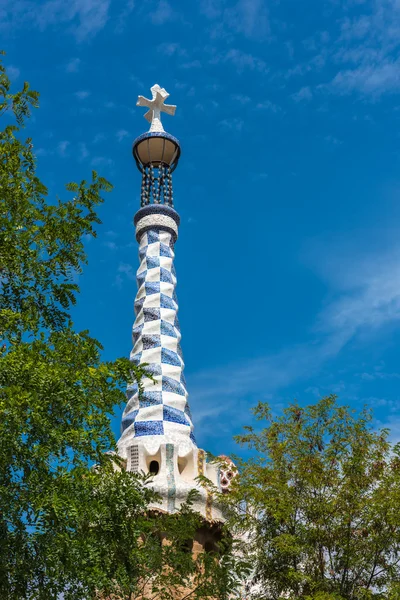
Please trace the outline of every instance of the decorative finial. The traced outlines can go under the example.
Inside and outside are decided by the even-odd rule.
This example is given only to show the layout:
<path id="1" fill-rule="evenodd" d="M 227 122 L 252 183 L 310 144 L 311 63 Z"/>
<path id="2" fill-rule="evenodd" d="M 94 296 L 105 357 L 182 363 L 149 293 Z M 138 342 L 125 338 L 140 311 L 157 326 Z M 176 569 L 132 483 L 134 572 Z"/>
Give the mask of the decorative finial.
<path id="1" fill-rule="evenodd" d="M 175 114 L 176 109 L 176 105 L 165 105 L 164 102 L 169 96 L 165 89 L 160 87 L 157 83 L 151 87 L 152 97 L 152 101 L 142 96 L 138 96 L 137 106 L 144 106 L 150 109 L 143 115 L 151 124 L 149 132 L 163 132 L 164 130 L 160 117 L 162 111 L 172 116 Z"/>

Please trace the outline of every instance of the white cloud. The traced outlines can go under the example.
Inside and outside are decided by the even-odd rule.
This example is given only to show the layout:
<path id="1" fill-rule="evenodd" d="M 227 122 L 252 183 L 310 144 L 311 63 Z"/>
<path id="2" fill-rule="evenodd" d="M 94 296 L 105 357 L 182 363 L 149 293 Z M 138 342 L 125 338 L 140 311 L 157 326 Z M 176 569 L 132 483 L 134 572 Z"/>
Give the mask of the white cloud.
<path id="1" fill-rule="evenodd" d="M 328 135 L 324 137 L 324 140 L 328 143 L 334 146 L 338 146 L 342 144 L 342 141 L 337 138 L 336 137 L 331 135 Z"/>
<path id="2" fill-rule="evenodd" d="M 92 166 L 99 167 L 110 166 L 114 164 L 113 160 L 107 157 L 101 156 L 97 156 L 92 159 L 91 164 Z"/>
<path id="3" fill-rule="evenodd" d="M 81 60 L 80 58 L 73 58 L 67 63 L 66 67 L 66 71 L 70 73 L 73 73 L 78 71 L 80 66 Z"/>
<path id="4" fill-rule="evenodd" d="M 236 118 L 233 118 L 229 119 L 225 119 L 219 122 L 220 126 L 226 129 L 238 132 L 242 131 L 244 125 L 244 121 L 242 119 Z"/>
<path id="5" fill-rule="evenodd" d="M 102 132 L 100 132 L 95 135 L 95 136 L 92 143 L 95 144 L 99 143 L 100 142 L 105 140 L 106 138 L 105 134 Z"/>
<path id="6" fill-rule="evenodd" d="M 306 86 L 304 87 L 303 87 L 297 92 L 293 94 L 292 95 L 293 100 L 295 100 L 295 102 L 299 102 L 308 101 L 312 99 L 313 95 L 311 90 L 310 87 Z"/>
<path id="7" fill-rule="evenodd" d="M 150 19 L 154 25 L 162 25 L 167 22 L 172 20 L 175 18 L 175 14 L 171 6 L 167 0 L 159 0 L 156 7 L 150 14 Z"/>
<path id="8" fill-rule="evenodd" d="M 187 69 L 193 69 L 202 68 L 202 64 L 200 60 L 194 60 L 180 64 L 180 68 Z"/>
<path id="9" fill-rule="evenodd" d="M 186 55 L 186 50 L 181 47 L 179 43 L 173 42 L 167 42 L 165 43 L 159 44 L 157 47 L 157 51 L 167 56 L 171 56 L 175 55 L 184 56 Z"/>
<path id="10" fill-rule="evenodd" d="M 11 28 L 15 29 L 23 24 L 36 27 L 40 30 L 59 24 L 67 24 L 70 32 L 80 41 L 92 37 L 104 27 L 108 19 L 110 0 L 48 0 L 42 3 L 39 10 L 36 2 L 32 0 L 3 0 L 0 16 L 0 28 L 6 29 Z"/>
<path id="11" fill-rule="evenodd" d="M 11 81 L 15 80 L 19 77 L 20 73 L 20 69 L 12 65 L 11 65 L 7 67 L 6 71 Z"/>
<path id="12" fill-rule="evenodd" d="M 211 64 L 230 63 L 234 65 L 239 73 L 240 73 L 246 70 L 253 70 L 264 73 L 268 71 L 265 61 L 251 54 L 246 53 L 238 49 L 232 48 L 225 53 L 215 54 L 210 61 Z"/>
<path id="13" fill-rule="evenodd" d="M 400 91 L 400 60 L 398 56 L 400 45 L 400 2 L 396 0 L 373 0 L 358 6 L 362 13 L 354 18 L 346 17 L 342 19 L 339 36 L 336 41 L 333 60 L 340 68 L 327 87 L 330 91 L 342 94 L 358 93 L 366 97 L 376 98 L 386 93 L 396 92 Z"/>
<path id="14" fill-rule="evenodd" d="M 144 87 L 144 85 L 141 79 L 136 76 L 137 75 L 131 74 L 129 77 L 130 81 L 132 81 L 137 87 L 142 88 Z"/>
<path id="15" fill-rule="evenodd" d="M 221 0 L 201 0 L 200 7 L 201 13 L 205 15 L 208 19 L 213 20 L 218 18 L 222 15 L 223 3 Z"/>
<path id="16" fill-rule="evenodd" d="M 104 242 L 103 241 L 103 245 L 107 247 L 107 248 L 111 250 L 115 250 L 119 247 L 117 245 L 114 241 L 108 240 Z"/>
<path id="17" fill-rule="evenodd" d="M 90 94 L 90 92 L 86 90 L 81 90 L 76 92 L 75 91 L 75 95 L 79 100 L 83 100 L 87 98 Z"/>
<path id="18" fill-rule="evenodd" d="M 331 301 L 319 312 L 311 332 L 303 332 L 311 336 L 310 341 L 286 348 L 276 354 L 266 355 L 250 361 L 227 365 L 198 372 L 188 377 L 195 417 L 201 420 L 226 412 L 240 415 L 241 402 L 245 406 L 251 397 L 256 400 L 268 394 L 274 394 L 301 380 L 306 380 L 315 377 L 326 362 L 336 357 L 353 339 L 368 339 L 383 328 L 389 325 L 397 328 L 400 324 L 400 247 L 375 255 L 358 255 L 354 248 L 347 248 L 347 253 L 337 248 L 325 248 L 314 245 L 310 250 L 309 255 L 314 267 L 329 284 Z M 399 377 L 397 373 L 383 374 L 378 370 L 373 376 L 382 379 Z"/>
<path id="19" fill-rule="evenodd" d="M 228 26 L 235 31 L 243 34 L 249 38 L 264 38 L 269 32 L 269 22 L 267 9 L 265 0 L 239 0 L 234 7 L 226 10 L 225 17 Z"/>
<path id="20" fill-rule="evenodd" d="M 337 299 L 325 308 L 318 317 L 316 331 L 330 335 L 340 336 L 344 343 L 351 339 L 360 329 L 376 330 L 389 322 L 400 320 L 400 248 L 376 256 L 365 254 L 359 258 L 353 257 L 343 263 L 343 256 L 329 256 L 329 272 L 333 278 L 333 282 L 340 286 L 340 294 Z"/>
<path id="21" fill-rule="evenodd" d="M 61 157 L 66 157 L 68 148 L 70 146 L 70 142 L 65 140 L 64 141 L 60 141 L 57 147 L 57 151 Z"/>
<path id="22" fill-rule="evenodd" d="M 378 64 L 369 63 L 356 68 L 339 71 L 332 81 L 329 87 L 337 91 L 342 94 L 347 94 L 356 91 L 360 92 L 365 95 L 379 96 L 384 93 L 398 91 L 400 90 L 400 59 L 393 60 L 388 59 Z"/>
<path id="23" fill-rule="evenodd" d="M 114 284 L 115 285 L 120 288 L 125 280 L 127 279 L 132 281 L 136 281 L 136 273 L 134 269 L 131 264 L 125 263 L 120 263 L 117 270 L 117 273 Z"/>
<path id="24" fill-rule="evenodd" d="M 89 156 L 89 152 L 85 143 L 84 142 L 80 142 L 82 143 L 79 143 L 79 160 L 84 160 Z"/>
<path id="25" fill-rule="evenodd" d="M 134 10 L 135 4 L 134 0 L 125 0 L 125 5 L 122 11 L 118 17 L 117 24 L 115 28 L 116 33 L 121 33 L 125 30 L 127 23 L 127 21 L 129 16 L 132 12 Z"/>
<path id="26" fill-rule="evenodd" d="M 251 102 L 251 98 L 249 96 L 241 94 L 233 94 L 231 97 L 233 101 L 237 102 L 242 105 L 245 105 Z"/>
<path id="27" fill-rule="evenodd" d="M 116 135 L 118 142 L 120 142 L 127 137 L 129 137 L 129 132 L 123 129 L 120 129 L 116 134 Z"/>
<path id="28" fill-rule="evenodd" d="M 259 102 L 256 106 L 257 109 L 266 110 L 272 111 L 272 112 L 276 113 L 280 111 L 280 107 L 268 100 L 264 100 L 266 101 Z"/>
<path id="29" fill-rule="evenodd" d="M 35 150 L 35 155 L 38 157 L 42 156 L 46 156 L 49 155 L 49 151 L 47 149 L 43 148 L 39 148 Z"/>
<path id="30" fill-rule="evenodd" d="M 329 67 L 327 80 L 315 86 L 316 90 L 342 95 L 349 94 L 357 94 L 366 99 L 378 100 L 383 94 L 400 92 L 400 4 L 399 0 L 367 0 L 357 2 L 357 17 L 348 16 L 354 14 L 351 0 L 342 3 L 335 0 L 331 2 L 332 10 L 331 24 L 332 32 L 316 31 L 312 37 L 305 39 L 302 43 L 304 51 L 311 55 L 308 59 L 288 69 L 281 75 L 285 78 L 294 77 L 303 77 L 310 73 L 321 73 L 323 68 Z"/>
<path id="31" fill-rule="evenodd" d="M 264 0 L 237 0 L 236 3 L 229 3 L 224 0 L 202 0 L 200 4 L 200 10 L 208 19 L 216 23 L 215 35 L 224 37 L 230 33 L 241 34 L 248 38 L 262 39 L 269 35 L 270 29 L 267 4 Z"/>

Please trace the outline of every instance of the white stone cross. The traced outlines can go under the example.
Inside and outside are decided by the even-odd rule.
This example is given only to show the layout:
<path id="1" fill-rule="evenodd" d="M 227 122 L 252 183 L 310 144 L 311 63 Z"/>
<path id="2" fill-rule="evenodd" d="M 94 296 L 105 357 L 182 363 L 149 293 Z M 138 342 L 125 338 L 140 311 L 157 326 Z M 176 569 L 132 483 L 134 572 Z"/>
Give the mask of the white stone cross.
<path id="1" fill-rule="evenodd" d="M 173 116 L 176 110 L 176 106 L 163 104 L 169 96 L 165 89 L 160 87 L 157 83 L 151 87 L 152 97 L 152 101 L 142 96 L 138 96 L 137 106 L 144 106 L 149 108 L 149 109 L 144 116 L 151 124 L 149 132 L 163 132 L 164 130 L 161 120 L 161 111 Z"/>

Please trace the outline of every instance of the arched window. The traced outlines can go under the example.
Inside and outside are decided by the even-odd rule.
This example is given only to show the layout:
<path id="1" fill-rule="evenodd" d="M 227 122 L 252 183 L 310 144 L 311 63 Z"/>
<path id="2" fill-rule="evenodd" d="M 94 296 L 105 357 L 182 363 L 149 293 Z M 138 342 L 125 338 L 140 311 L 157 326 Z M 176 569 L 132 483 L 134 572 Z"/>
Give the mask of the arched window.
<path id="1" fill-rule="evenodd" d="M 153 459 L 150 463 L 149 468 L 149 472 L 154 475 L 157 475 L 159 471 L 159 465 L 158 461 L 154 460 Z"/>

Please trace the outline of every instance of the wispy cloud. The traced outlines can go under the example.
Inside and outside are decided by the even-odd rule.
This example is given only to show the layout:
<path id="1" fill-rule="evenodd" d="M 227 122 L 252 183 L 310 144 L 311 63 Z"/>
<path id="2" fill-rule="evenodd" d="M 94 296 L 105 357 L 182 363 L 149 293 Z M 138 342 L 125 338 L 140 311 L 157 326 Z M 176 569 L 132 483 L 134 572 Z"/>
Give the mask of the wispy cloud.
<path id="1" fill-rule="evenodd" d="M 101 133 L 97 133 L 93 139 L 93 144 L 96 144 L 100 142 L 105 140 L 106 139 L 106 135 L 104 133 L 100 132 Z"/>
<path id="2" fill-rule="evenodd" d="M 86 90 L 85 90 L 82 90 L 75 92 L 75 96 L 80 100 L 85 100 L 88 96 L 89 98 L 90 92 Z"/>
<path id="3" fill-rule="evenodd" d="M 180 65 L 180 68 L 191 70 L 189 69 L 195 69 L 202 68 L 202 64 L 201 61 L 196 59 L 191 61 L 185 62 Z"/>
<path id="4" fill-rule="evenodd" d="M 340 146 L 342 143 L 343 142 L 336 137 L 332 135 L 326 135 L 324 138 L 325 141 L 329 144 L 335 146 Z"/>
<path id="5" fill-rule="evenodd" d="M 175 18 L 175 14 L 171 6 L 167 0 L 159 0 L 157 3 L 155 8 L 150 13 L 150 19 L 153 24 L 158 25 L 162 25 L 167 22 L 172 20 Z"/>
<path id="6" fill-rule="evenodd" d="M 67 63 L 66 68 L 66 72 L 73 73 L 78 72 L 80 67 L 81 61 L 81 59 L 79 58 L 73 58 Z"/>
<path id="7" fill-rule="evenodd" d="M 292 95 L 293 100 L 296 102 L 302 102 L 311 100 L 313 96 L 311 89 L 307 86 L 303 87 L 297 92 L 293 94 Z"/>
<path id="8" fill-rule="evenodd" d="M 340 68 L 325 89 L 341 94 L 348 94 L 356 92 L 366 97 L 377 98 L 385 93 L 396 92 L 400 91 L 400 61 L 398 57 L 398 53 L 400 46 L 400 2 L 396 0 L 375 0 L 359 4 L 357 17 L 346 16 L 340 20 L 340 32 L 332 47 L 332 62 Z"/>
<path id="9" fill-rule="evenodd" d="M 83 161 L 84 160 L 89 156 L 89 152 L 87 148 L 86 143 L 82 142 L 80 142 L 78 148 L 79 146 L 79 160 Z"/>
<path id="10" fill-rule="evenodd" d="M 265 0 L 239 0 L 234 7 L 226 10 L 225 17 L 228 26 L 235 31 L 243 34 L 249 38 L 263 38 L 268 35 L 270 30 L 269 25 L 268 12 Z"/>
<path id="11" fill-rule="evenodd" d="M 165 43 L 159 44 L 157 47 L 157 51 L 161 54 L 163 54 L 167 56 L 174 56 L 172 55 L 184 56 L 187 54 L 186 49 L 182 48 L 180 44 L 176 42 L 167 42 Z"/>
<path id="12" fill-rule="evenodd" d="M 355 91 L 360 92 L 365 95 L 379 96 L 384 93 L 398 91 L 400 90 L 400 59 L 393 60 L 388 58 L 381 62 L 377 63 L 367 63 L 353 69 L 348 69 L 338 72 L 328 87 L 342 94 L 348 94 Z"/>
<path id="13" fill-rule="evenodd" d="M 103 244 L 105 246 L 109 249 L 115 251 L 113 250 L 117 250 L 118 246 L 117 245 L 114 241 L 110 240 L 106 240 Z"/>
<path id="14" fill-rule="evenodd" d="M 257 103 L 256 108 L 258 109 L 271 111 L 275 113 L 279 112 L 281 110 L 279 106 L 268 100 L 267 100 Z"/>
<path id="15" fill-rule="evenodd" d="M 131 264 L 121 262 L 118 266 L 117 273 L 115 278 L 114 285 L 121 288 L 125 280 L 136 281 L 136 273 L 134 269 Z"/>
<path id="16" fill-rule="evenodd" d="M 99 167 L 110 166 L 114 164 L 114 161 L 110 158 L 102 156 L 97 156 L 92 159 L 91 164 L 92 166 Z"/>
<path id="17" fill-rule="evenodd" d="M 241 132 L 244 126 L 244 122 L 242 119 L 238 118 L 232 118 L 230 119 L 225 119 L 221 121 L 220 121 L 219 125 L 223 128 L 229 130 L 237 132 Z"/>
<path id="18" fill-rule="evenodd" d="M 137 279 L 136 278 L 136 273 L 132 266 L 133 265 L 131 265 L 127 263 L 120 263 L 118 267 L 118 273 L 125 275 L 128 279 L 133 280 Z"/>
<path id="19" fill-rule="evenodd" d="M 201 12 L 211 21 L 215 22 L 216 26 L 214 30 L 214 35 L 223 37 L 230 33 L 241 34 L 248 38 L 257 39 L 264 39 L 270 32 L 269 18 L 268 14 L 267 3 L 263 0 L 239 0 L 229 6 L 224 0 L 201 0 L 200 7 Z"/>
<path id="20" fill-rule="evenodd" d="M 388 253 L 383 253 L 376 256 L 365 253 L 360 257 L 349 257 L 343 264 L 343 255 L 329 256 L 329 267 L 328 278 L 331 277 L 333 284 L 339 287 L 338 297 L 328 305 L 320 314 L 317 320 L 315 331 L 332 337 L 341 342 L 342 346 L 364 328 L 374 331 L 388 323 L 400 320 L 400 248 L 394 248 Z M 325 269 L 320 264 L 319 269 Z"/>
<path id="21" fill-rule="evenodd" d="M 20 73 L 20 69 L 12 65 L 11 65 L 7 67 L 7 73 L 9 77 L 12 81 L 17 79 L 19 77 Z"/>
<path id="22" fill-rule="evenodd" d="M 400 4 L 399 0 L 348 0 L 340 3 L 335 0 L 331 2 L 332 15 L 331 20 L 331 31 L 316 31 L 313 36 L 303 40 L 302 47 L 309 57 L 281 73 L 285 79 L 296 77 L 301 78 L 311 74 L 320 76 L 321 85 L 313 85 L 313 91 L 326 92 L 343 95 L 358 94 L 367 100 L 371 99 L 375 101 L 385 94 L 400 92 Z M 325 81 L 323 80 L 325 72 L 329 73 Z"/>
<path id="23" fill-rule="evenodd" d="M 60 141 L 57 147 L 57 151 L 60 156 L 62 157 L 66 157 L 68 148 L 70 146 L 70 142 L 66 140 L 62 141 Z"/>
<path id="24" fill-rule="evenodd" d="M 242 105 L 245 105 L 251 102 L 251 98 L 249 96 L 241 94 L 233 94 L 231 97 L 233 101 L 238 103 Z"/>
<path id="25" fill-rule="evenodd" d="M 118 17 L 117 22 L 115 29 L 116 33 L 122 33 L 126 29 L 127 23 L 128 18 L 133 11 L 135 7 L 135 0 L 127 0 L 123 9 Z"/>
<path id="26" fill-rule="evenodd" d="M 68 0 L 48 0 L 42 3 L 39 10 L 36 2 L 32 0 L 3 0 L 0 15 L 0 28 L 5 29 L 9 28 L 17 29 L 21 24 L 36 27 L 41 30 L 59 24 L 69 24 L 68 30 L 80 41 L 92 37 L 104 27 L 108 19 L 108 12 L 111 0 Z"/>
<path id="27" fill-rule="evenodd" d="M 129 137 L 129 132 L 123 129 L 120 129 L 116 134 L 116 135 L 118 142 L 120 142 L 127 137 Z"/>
<path id="28" fill-rule="evenodd" d="M 235 66 L 238 72 L 241 73 L 246 70 L 251 70 L 266 73 L 268 69 L 265 61 L 253 55 L 236 48 L 232 48 L 224 53 L 215 54 L 210 60 L 210 64 L 230 63 Z"/>
<path id="29" fill-rule="evenodd" d="M 307 342 L 286 348 L 277 353 L 260 357 L 250 361 L 227 365 L 196 373 L 188 377 L 194 413 L 200 420 L 226 412 L 231 412 L 234 405 L 236 414 L 241 403 L 247 406 L 250 398 L 256 400 L 284 389 L 296 382 L 313 378 L 329 360 L 336 358 L 352 340 L 370 337 L 390 324 L 397 327 L 400 323 L 400 246 L 388 253 L 356 257 L 353 250 L 349 257 L 335 247 L 324 251 L 319 246 L 309 250 L 315 269 L 330 283 L 332 300 L 318 313 L 312 330 L 304 332 L 304 336 L 309 338 Z M 385 378 L 377 372 L 374 377 Z M 397 378 L 397 373 L 390 376 Z"/>
<path id="30" fill-rule="evenodd" d="M 400 379 L 400 373 L 389 373 L 378 371 L 376 371 L 372 373 L 364 372 L 360 374 L 359 373 L 360 378 L 365 381 L 384 380 Z"/>

